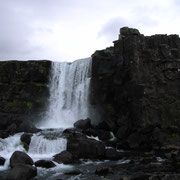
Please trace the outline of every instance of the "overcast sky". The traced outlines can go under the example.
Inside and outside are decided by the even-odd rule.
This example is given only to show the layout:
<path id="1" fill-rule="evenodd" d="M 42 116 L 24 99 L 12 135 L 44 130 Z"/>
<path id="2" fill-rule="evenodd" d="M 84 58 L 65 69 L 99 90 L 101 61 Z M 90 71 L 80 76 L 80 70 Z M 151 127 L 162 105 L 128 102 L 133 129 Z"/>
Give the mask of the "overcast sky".
<path id="1" fill-rule="evenodd" d="M 17 59 L 25 60 L 30 59 L 48 59 L 62 61 L 70 61 L 81 58 L 89 57 L 96 50 L 105 48 L 112 45 L 112 41 L 118 39 L 119 30 L 121 27 L 126 26 L 138 28 L 142 34 L 149 35 L 161 33 L 166 34 L 180 34 L 180 0 L 0 0 L 0 60 Z"/>

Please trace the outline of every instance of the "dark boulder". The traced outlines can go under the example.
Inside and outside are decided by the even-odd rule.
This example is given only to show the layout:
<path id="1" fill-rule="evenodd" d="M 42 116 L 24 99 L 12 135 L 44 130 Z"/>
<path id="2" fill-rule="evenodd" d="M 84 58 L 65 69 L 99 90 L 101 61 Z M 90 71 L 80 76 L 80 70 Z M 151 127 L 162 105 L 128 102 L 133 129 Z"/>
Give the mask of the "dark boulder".
<path id="1" fill-rule="evenodd" d="M 74 128 L 69 128 L 71 129 L 65 129 L 62 134 L 64 136 L 68 139 L 86 139 L 87 138 L 85 134 L 84 134 L 80 131 L 79 130 Z"/>
<path id="2" fill-rule="evenodd" d="M 105 147 L 104 143 L 101 142 L 94 139 L 86 138 L 88 139 L 69 139 L 67 145 L 67 151 L 68 151 L 75 157 L 79 159 L 80 158 L 84 158 L 99 159 L 103 158 L 105 154 Z"/>
<path id="3" fill-rule="evenodd" d="M 91 120 L 88 118 L 84 120 L 78 120 L 78 121 L 74 123 L 74 127 L 77 128 L 82 129 L 86 129 L 91 128 Z"/>
<path id="4" fill-rule="evenodd" d="M 109 132 L 111 131 L 107 131 L 100 129 L 98 131 L 97 129 L 97 134 L 99 139 L 103 141 L 107 141 L 111 139 L 112 137 L 111 133 Z"/>
<path id="5" fill-rule="evenodd" d="M 0 166 L 3 166 L 5 163 L 6 159 L 2 157 L 0 157 Z"/>
<path id="6" fill-rule="evenodd" d="M 76 162 L 76 160 L 71 153 L 67 151 L 64 151 L 60 153 L 53 156 L 55 157 L 52 159 L 58 163 L 69 164 L 71 164 Z"/>
<path id="7" fill-rule="evenodd" d="M 30 133 L 25 133 L 21 135 L 20 139 L 23 144 L 24 148 L 28 151 L 30 142 L 31 142 L 31 137 L 34 135 Z"/>
<path id="8" fill-rule="evenodd" d="M 15 151 L 12 155 L 10 159 L 10 166 L 11 168 L 15 166 L 16 164 L 20 164 L 33 165 L 33 161 L 30 156 L 23 152 L 19 151 Z"/>
<path id="9" fill-rule="evenodd" d="M 31 140 L 31 138 L 33 134 L 29 133 L 23 133 L 20 138 L 21 142 L 26 143 L 28 146 L 30 144 Z"/>
<path id="10" fill-rule="evenodd" d="M 48 168 L 52 168 L 56 166 L 52 161 L 46 160 L 39 160 L 35 162 L 35 166 L 37 167 Z"/>
<path id="11" fill-rule="evenodd" d="M 17 130 L 19 132 L 34 133 L 40 132 L 41 130 L 36 128 L 32 122 L 28 121 L 23 121 L 19 126 Z"/>
<path id="12" fill-rule="evenodd" d="M 109 173 L 109 168 L 106 166 L 100 165 L 96 167 L 95 174 L 103 176 L 101 175 L 105 175 Z"/>
<path id="13" fill-rule="evenodd" d="M 36 175 L 37 177 L 37 168 L 29 165 L 23 164 L 16 164 L 11 170 L 9 175 L 9 179 L 14 180 L 29 180 L 35 177 Z"/>

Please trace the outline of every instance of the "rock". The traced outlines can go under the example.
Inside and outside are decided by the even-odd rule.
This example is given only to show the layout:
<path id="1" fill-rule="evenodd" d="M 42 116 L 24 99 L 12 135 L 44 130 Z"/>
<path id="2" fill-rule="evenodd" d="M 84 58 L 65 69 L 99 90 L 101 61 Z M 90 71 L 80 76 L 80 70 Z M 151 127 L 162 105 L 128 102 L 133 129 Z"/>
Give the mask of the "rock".
<path id="1" fill-rule="evenodd" d="M 16 164 L 12 169 L 10 172 L 9 179 L 16 180 L 29 180 L 35 177 L 36 175 L 37 177 L 37 168 L 29 165 L 23 164 Z"/>
<path id="2" fill-rule="evenodd" d="M 54 156 L 53 160 L 57 162 L 57 163 L 70 164 L 77 162 L 76 161 L 73 157 L 73 156 L 70 152 L 66 151 L 62 151 L 61 153 L 54 155 Z"/>
<path id="3" fill-rule="evenodd" d="M 84 120 L 78 120 L 78 121 L 74 123 L 74 127 L 77 128 L 82 129 L 86 129 L 91 128 L 91 120 L 88 118 Z"/>
<path id="4" fill-rule="evenodd" d="M 69 139 L 67 145 L 67 151 L 69 151 L 72 155 L 78 159 L 81 158 L 99 159 L 103 158 L 105 154 L 105 145 L 101 142 L 94 139 Z"/>
<path id="5" fill-rule="evenodd" d="M 108 131 L 103 130 L 99 129 L 101 130 L 97 130 L 98 138 L 103 141 L 107 141 L 112 138 L 112 136 L 110 132 Z"/>
<path id="6" fill-rule="evenodd" d="M 31 140 L 31 138 L 33 134 L 29 133 L 23 133 L 20 138 L 21 142 L 26 143 L 28 146 L 30 144 Z"/>
<path id="7" fill-rule="evenodd" d="M 56 166 L 52 161 L 46 160 L 39 160 L 35 162 L 35 166 L 37 167 L 48 168 L 52 168 Z"/>
<path id="8" fill-rule="evenodd" d="M 114 149 L 110 148 L 112 149 L 106 149 L 105 156 L 106 159 L 111 160 L 117 160 L 122 158 L 120 153 L 119 153 Z"/>
<path id="9" fill-rule="evenodd" d="M 91 128 L 87 128 L 89 129 L 83 129 L 82 133 L 88 136 L 92 136 L 97 137 L 98 135 L 97 129 Z"/>
<path id="10" fill-rule="evenodd" d="M 2 157 L 0 157 L 0 166 L 3 166 L 5 163 L 6 159 Z"/>
<path id="11" fill-rule="evenodd" d="M 134 133 L 130 135 L 127 139 L 128 144 L 131 149 L 139 149 L 137 148 L 141 149 L 141 146 L 143 149 L 142 144 L 147 143 L 148 145 L 147 140 L 147 138 L 143 135 L 138 133 Z"/>
<path id="12" fill-rule="evenodd" d="M 68 139 L 75 139 L 73 138 L 78 139 L 86 139 L 87 138 L 86 135 L 85 135 L 80 131 L 76 129 L 72 128 L 70 129 L 65 129 L 62 134 L 64 136 Z"/>
<path id="13" fill-rule="evenodd" d="M 129 126 L 121 126 L 115 134 L 116 137 L 120 139 L 122 139 L 127 138 L 127 137 L 130 133 L 130 131 L 128 127 Z"/>
<path id="14" fill-rule="evenodd" d="M 139 31 L 136 29 L 125 27 L 124 27 L 120 29 L 120 34 L 124 36 L 133 35 L 140 35 Z"/>
<path id="15" fill-rule="evenodd" d="M 34 125 L 32 125 L 34 124 L 29 121 L 23 121 L 19 126 L 17 130 L 19 132 L 34 133 L 40 132 L 41 130 L 36 128 Z"/>
<path id="16" fill-rule="evenodd" d="M 20 151 L 15 151 L 12 155 L 10 159 L 10 167 L 13 168 L 16 164 L 20 164 L 33 165 L 33 161 L 30 156 L 25 153 Z"/>
<path id="17" fill-rule="evenodd" d="M 34 135 L 30 133 L 25 133 L 21 135 L 20 139 L 23 144 L 24 148 L 28 151 L 30 142 L 31 142 L 31 137 Z"/>
<path id="18" fill-rule="evenodd" d="M 95 174 L 100 175 L 105 175 L 109 173 L 109 168 L 106 166 L 105 166 L 100 165 L 96 167 L 96 169 Z"/>

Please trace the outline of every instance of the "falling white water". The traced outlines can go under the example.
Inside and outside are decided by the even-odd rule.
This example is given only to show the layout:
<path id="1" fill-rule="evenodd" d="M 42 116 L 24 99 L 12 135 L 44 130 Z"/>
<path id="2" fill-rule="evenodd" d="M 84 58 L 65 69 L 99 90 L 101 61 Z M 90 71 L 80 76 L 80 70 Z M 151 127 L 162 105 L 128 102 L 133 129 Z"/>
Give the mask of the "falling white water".
<path id="1" fill-rule="evenodd" d="M 84 59 L 78 60 L 71 63 L 65 62 L 52 62 L 52 69 L 50 87 L 50 91 L 49 108 L 44 121 L 41 123 L 40 128 L 63 128 L 72 127 L 74 122 L 80 119 L 84 119 L 88 117 L 88 112 L 89 114 L 88 107 L 89 91 L 91 64 L 91 58 Z"/>
<path id="2" fill-rule="evenodd" d="M 28 152 L 30 155 L 31 156 L 35 158 L 43 156 L 46 157 L 51 157 L 55 154 L 59 153 L 65 150 L 66 149 L 66 145 L 67 143 L 66 139 L 65 139 L 61 137 L 56 136 L 55 138 L 56 134 L 55 132 L 47 132 L 47 136 L 44 136 L 44 135 L 40 133 L 36 134 L 33 135 L 31 139 L 31 143 L 30 143 Z M 55 137 L 52 137 L 52 133 L 53 135 Z"/>

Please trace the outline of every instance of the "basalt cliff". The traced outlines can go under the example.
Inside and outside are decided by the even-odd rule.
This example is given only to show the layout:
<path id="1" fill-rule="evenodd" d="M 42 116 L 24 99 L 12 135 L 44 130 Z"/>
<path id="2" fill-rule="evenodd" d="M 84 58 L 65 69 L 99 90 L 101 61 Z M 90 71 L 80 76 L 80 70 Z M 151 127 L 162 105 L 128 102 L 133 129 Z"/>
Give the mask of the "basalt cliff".
<path id="1" fill-rule="evenodd" d="M 31 122 L 36 122 L 42 118 L 43 114 L 46 110 L 47 101 L 49 96 L 49 90 L 48 85 L 49 81 L 49 77 L 51 66 L 51 61 L 0 61 L 0 137 L 4 138 L 11 134 L 18 132 L 26 131 L 30 131 L 34 132 L 36 129 Z"/>
<path id="2" fill-rule="evenodd" d="M 91 93 L 91 102 L 99 111 L 101 115 L 102 127 L 107 129 L 113 131 L 116 137 L 123 142 L 121 145 L 133 148 L 150 148 L 153 146 L 158 146 L 174 144 L 179 144 L 180 136 L 180 39 L 178 35 L 161 35 L 145 36 L 135 29 L 125 27 L 120 29 L 119 39 L 114 42 L 114 46 L 104 50 L 96 51 L 92 56 L 92 80 L 91 84 L 92 88 Z"/>

